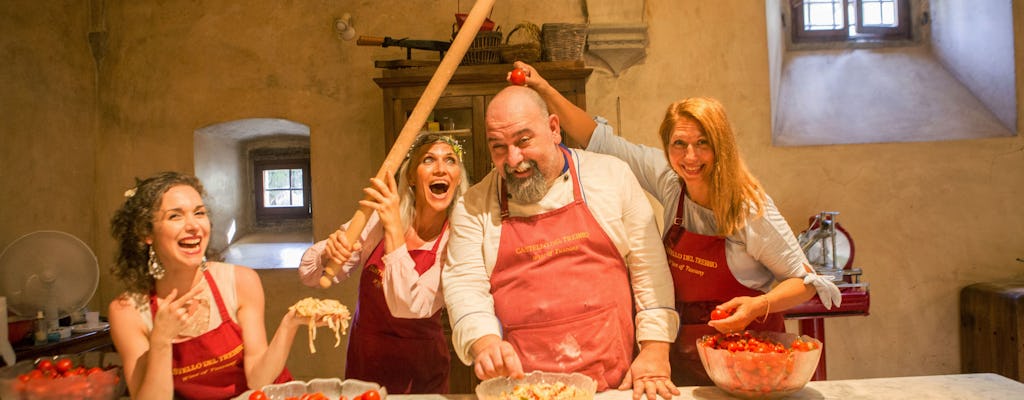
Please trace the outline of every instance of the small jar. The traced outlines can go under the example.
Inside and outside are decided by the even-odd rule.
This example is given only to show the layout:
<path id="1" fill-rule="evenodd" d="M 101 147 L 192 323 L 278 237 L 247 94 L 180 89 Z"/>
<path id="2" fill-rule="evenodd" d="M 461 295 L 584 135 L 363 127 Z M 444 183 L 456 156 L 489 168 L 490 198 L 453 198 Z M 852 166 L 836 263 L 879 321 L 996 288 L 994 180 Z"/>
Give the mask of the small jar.
<path id="1" fill-rule="evenodd" d="M 38 311 L 35 321 L 34 328 L 34 341 L 36 345 L 44 344 L 48 342 L 48 328 L 45 319 L 43 311 Z"/>

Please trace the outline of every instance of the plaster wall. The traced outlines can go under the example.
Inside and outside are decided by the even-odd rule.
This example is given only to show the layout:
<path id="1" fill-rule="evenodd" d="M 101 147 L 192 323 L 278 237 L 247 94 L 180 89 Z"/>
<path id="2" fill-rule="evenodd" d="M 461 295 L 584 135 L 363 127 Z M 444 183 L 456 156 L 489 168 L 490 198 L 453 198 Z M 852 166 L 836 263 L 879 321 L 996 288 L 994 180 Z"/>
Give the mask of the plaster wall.
<path id="1" fill-rule="evenodd" d="M 55 5 L 25 1 L 3 4 L 1 49 L 10 54 L 30 54 L 0 66 L 5 92 L 0 115 L 16 122 L 0 129 L 20 150 L 0 150 L 2 167 L 34 179 L 4 173 L 0 182 L 29 188 L 28 200 L 5 198 L 0 209 L 0 246 L 5 246 L 21 231 L 48 226 L 82 234 L 100 258 L 101 271 L 111 265 L 114 246 L 106 224 L 133 178 L 168 169 L 194 171 L 194 130 L 214 123 L 252 117 L 282 118 L 309 126 L 314 179 L 314 237 L 320 240 L 351 216 L 367 178 L 373 175 L 384 157 L 382 108 L 373 60 L 405 57 L 401 50 L 357 46 L 337 39 L 331 29 L 333 18 L 350 11 L 358 34 L 435 39 L 448 38 L 457 1 L 253 2 L 244 5 L 225 2 L 173 0 L 157 2 L 106 1 L 107 52 L 96 75 L 87 50 L 85 15 L 71 1 Z M 807 217 L 823 210 L 841 211 L 839 220 L 856 240 L 856 263 L 873 290 L 871 316 L 827 319 L 829 379 L 959 373 L 958 291 L 972 282 L 1024 279 L 1024 264 L 1015 261 L 1024 247 L 1024 216 L 1019 210 L 1024 174 L 1024 140 L 1020 136 L 940 142 L 778 147 L 771 145 L 771 81 L 765 1 L 737 0 L 703 1 L 647 0 L 644 11 L 650 40 L 646 58 L 617 77 L 598 68 L 587 86 L 589 112 L 607 116 L 625 138 L 657 147 L 656 128 L 666 106 L 674 100 L 697 95 L 717 97 L 727 106 L 747 162 L 797 233 L 805 227 Z M 272 334 L 286 307 L 305 296 L 335 297 L 354 307 L 354 284 L 337 285 L 326 292 L 302 287 L 292 270 L 260 270 L 267 300 L 267 330 Z M 525 18 L 535 23 L 584 21 L 577 2 L 500 1 L 490 18 L 507 27 Z M 309 355 L 304 331 L 299 331 L 287 365 L 299 379 L 340 375 L 345 345 L 335 350 L 327 334 L 318 339 L 318 353 Z M 105 273 L 92 304 L 105 306 L 121 289 Z M 1014 38 L 1020 44 L 1022 11 L 1014 6 Z M 1023 64 L 1018 50 L 1013 57 L 1018 75 Z M 79 131 L 99 119 L 87 136 Z M 54 143 L 75 143 L 69 151 Z M 90 78 L 98 83 L 94 100 Z"/>
<path id="2" fill-rule="evenodd" d="M 0 1 L 0 59 L 4 60 L 0 69 L 0 175 L 0 251 L 23 235 L 39 230 L 59 230 L 74 235 L 91 246 L 97 235 L 107 235 L 106 221 L 94 213 L 93 184 L 97 178 L 96 163 L 97 153 L 96 68 L 85 38 L 89 27 L 90 10 L 87 3 L 76 1 L 59 1 L 40 3 L 28 0 Z M 121 184 L 126 190 L 131 180 Z"/>
<path id="3" fill-rule="evenodd" d="M 931 9 L 933 23 L 931 45 L 936 58 L 992 111 L 1003 125 L 1012 131 L 1017 129 L 1016 84 L 1006 85 L 1007 77 L 1013 77 L 1014 65 L 1013 14 L 1013 0 L 944 0 L 933 2 Z"/>

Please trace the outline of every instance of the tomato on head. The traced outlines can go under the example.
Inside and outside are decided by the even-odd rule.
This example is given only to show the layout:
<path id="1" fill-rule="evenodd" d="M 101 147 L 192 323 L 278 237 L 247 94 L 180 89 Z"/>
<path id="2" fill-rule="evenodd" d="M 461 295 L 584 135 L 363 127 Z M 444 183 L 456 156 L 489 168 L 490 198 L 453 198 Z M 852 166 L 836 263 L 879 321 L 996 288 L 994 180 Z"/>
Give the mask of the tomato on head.
<path id="1" fill-rule="evenodd" d="M 526 84 L 526 70 L 519 68 L 514 68 L 510 73 L 509 78 L 509 82 L 513 84 L 513 85 L 517 85 L 522 86 Z"/>

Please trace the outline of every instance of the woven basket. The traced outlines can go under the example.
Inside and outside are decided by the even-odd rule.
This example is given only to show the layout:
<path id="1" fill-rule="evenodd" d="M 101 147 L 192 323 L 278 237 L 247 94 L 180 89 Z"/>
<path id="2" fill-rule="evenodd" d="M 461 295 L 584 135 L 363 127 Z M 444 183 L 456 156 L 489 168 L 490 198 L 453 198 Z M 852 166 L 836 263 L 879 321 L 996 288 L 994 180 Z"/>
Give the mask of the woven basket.
<path id="1" fill-rule="evenodd" d="M 529 22 L 522 22 L 514 27 L 506 36 L 505 43 L 500 46 L 500 53 L 502 61 L 506 63 L 511 63 L 518 60 L 524 62 L 531 63 L 540 59 L 541 53 L 541 32 L 538 26 Z M 513 34 L 520 32 L 516 39 L 515 43 L 512 42 Z"/>
<path id="2" fill-rule="evenodd" d="M 542 58 L 546 61 L 572 61 L 582 59 L 584 46 L 586 42 L 587 28 L 587 24 L 551 23 L 544 23 L 542 29 Z"/>
<path id="3" fill-rule="evenodd" d="M 500 46 L 503 35 L 499 28 L 497 31 L 482 31 L 478 32 L 462 60 L 460 65 L 496 64 L 501 62 L 500 53 Z M 453 39 L 457 33 L 453 31 Z"/>

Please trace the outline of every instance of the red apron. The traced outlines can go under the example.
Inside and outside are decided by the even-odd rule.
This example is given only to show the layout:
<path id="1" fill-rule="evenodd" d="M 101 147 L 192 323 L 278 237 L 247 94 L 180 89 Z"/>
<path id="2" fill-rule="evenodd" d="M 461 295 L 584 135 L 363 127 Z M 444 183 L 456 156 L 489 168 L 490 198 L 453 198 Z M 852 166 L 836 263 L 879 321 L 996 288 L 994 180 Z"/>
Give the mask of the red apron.
<path id="1" fill-rule="evenodd" d="M 718 305 L 738 296 L 758 296 L 764 293 L 747 287 L 738 282 L 729 269 L 725 252 L 726 241 L 724 237 L 698 234 L 686 231 L 683 225 L 685 184 L 683 185 L 675 218 L 664 238 L 667 258 L 673 279 L 676 296 L 676 307 L 680 315 L 680 332 L 670 354 L 673 384 L 685 386 L 708 386 L 713 385 L 700 360 L 696 348 L 696 340 L 706 334 L 714 334 L 718 331 L 707 325 L 712 310 Z M 765 321 L 755 320 L 746 328 L 750 330 L 785 332 L 783 314 L 771 313 Z"/>
<path id="2" fill-rule="evenodd" d="M 221 324 L 216 328 L 203 334 L 183 342 L 172 344 L 172 371 L 175 397 L 189 399 L 226 399 L 234 397 L 248 390 L 248 386 L 244 368 L 244 352 L 241 328 L 230 318 L 216 284 L 208 271 L 204 271 L 204 276 L 208 284 L 222 320 Z M 290 374 L 285 368 L 274 383 L 283 383 L 293 380 Z M 151 313 L 155 316 L 157 309 L 156 296 L 153 292 L 150 296 Z"/>
<path id="3" fill-rule="evenodd" d="M 574 164 L 570 160 L 569 167 L 573 182 L 575 201 L 559 209 L 528 217 L 509 217 L 507 188 L 502 181 L 499 196 L 502 215 L 502 229 L 497 259 L 490 279 L 496 314 L 501 322 L 506 340 L 514 347 L 526 372 L 537 370 L 552 372 L 579 372 L 596 379 L 599 392 L 619 385 L 631 364 L 634 346 L 631 287 L 626 266 L 613 243 L 589 211 L 584 201 Z"/>
<path id="4" fill-rule="evenodd" d="M 359 297 L 352 325 L 346 363 L 346 377 L 377 383 L 387 388 L 388 393 L 395 394 L 424 393 L 448 393 L 450 355 L 441 320 L 441 310 L 429 318 L 411 319 L 394 317 L 388 308 L 382 287 L 384 244 L 383 239 L 368 258 L 360 277 Z M 421 275 L 435 264 L 441 237 L 439 236 L 431 250 L 410 250 L 409 254 L 415 262 L 417 272 Z M 445 233 L 447 226 L 446 222 L 441 234 Z"/>

